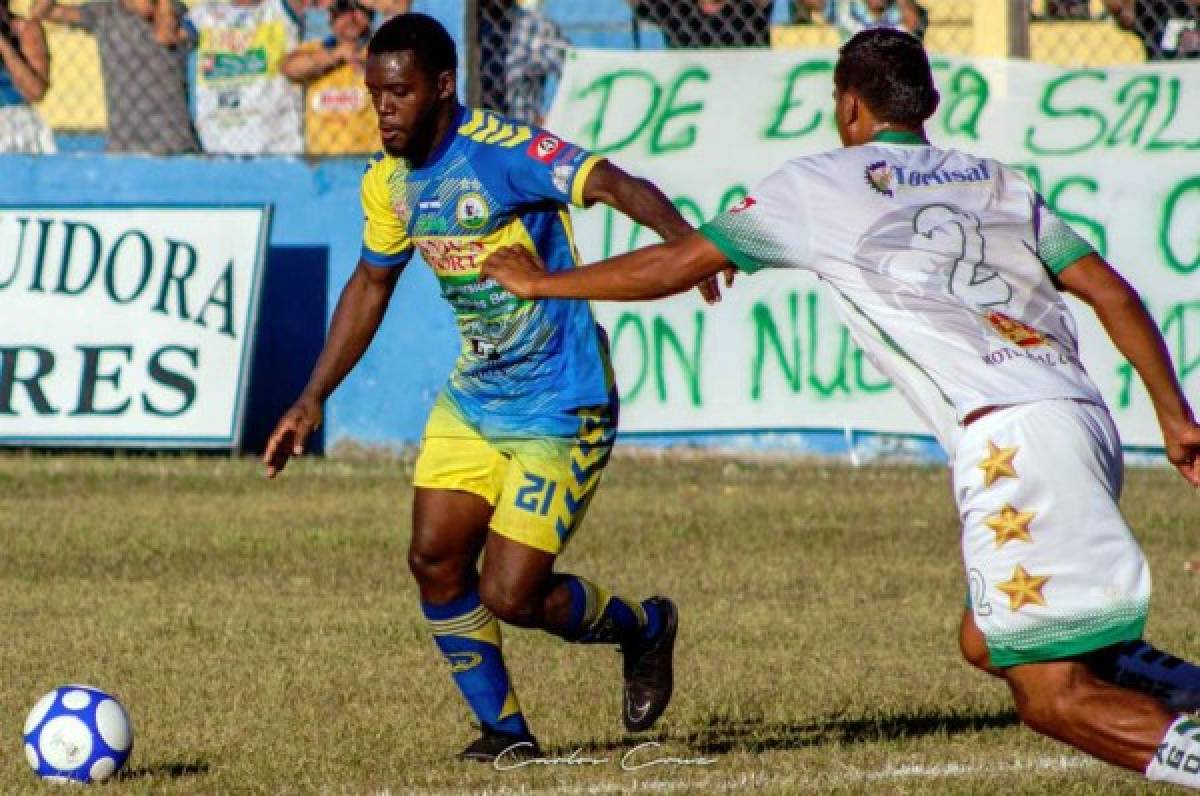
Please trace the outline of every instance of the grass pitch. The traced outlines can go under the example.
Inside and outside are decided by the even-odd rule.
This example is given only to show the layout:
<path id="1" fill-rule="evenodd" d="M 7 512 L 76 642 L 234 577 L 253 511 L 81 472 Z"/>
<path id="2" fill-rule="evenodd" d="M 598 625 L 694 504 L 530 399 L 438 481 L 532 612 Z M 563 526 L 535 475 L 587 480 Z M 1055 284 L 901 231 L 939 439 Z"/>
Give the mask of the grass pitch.
<path id="1" fill-rule="evenodd" d="M 675 701 L 654 733 L 640 739 L 623 736 L 619 720 L 620 658 L 610 649 L 567 645 L 538 633 L 506 629 L 506 651 L 524 709 L 549 753 L 607 762 L 498 771 L 449 759 L 472 737 L 469 718 L 425 629 L 406 567 L 411 464 L 403 460 L 302 460 L 271 484 L 251 459 L 0 455 L 0 632 L 1 793 L 44 792 L 24 763 L 19 732 L 26 712 L 40 694 L 63 682 L 89 682 L 118 694 L 133 716 L 137 742 L 125 775 L 105 793 L 536 793 L 711 792 L 1032 793 L 1154 792 L 1137 778 L 1102 766 L 1017 726 L 1004 686 L 968 669 L 957 657 L 955 633 L 964 597 L 956 520 L 946 473 L 940 468 L 873 466 L 861 469 L 787 461 L 618 457 L 563 565 L 628 596 L 670 593 L 682 609 Z M 1144 545 L 1157 578 L 1149 639 L 1184 656 L 1200 657 L 1194 606 L 1200 581 L 1181 566 L 1197 549 L 1200 501 L 1171 471 L 1130 471 L 1123 506 Z M 644 764 L 663 758 L 715 760 L 708 765 Z"/>

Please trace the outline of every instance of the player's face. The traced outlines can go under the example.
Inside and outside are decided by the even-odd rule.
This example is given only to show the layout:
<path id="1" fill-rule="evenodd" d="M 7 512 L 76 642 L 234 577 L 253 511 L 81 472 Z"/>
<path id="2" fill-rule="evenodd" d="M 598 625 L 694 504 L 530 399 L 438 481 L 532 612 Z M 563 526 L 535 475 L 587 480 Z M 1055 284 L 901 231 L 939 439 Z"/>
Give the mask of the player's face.
<path id="1" fill-rule="evenodd" d="M 370 55 L 366 61 L 365 82 L 376 111 L 383 148 L 390 156 L 406 157 L 420 153 L 422 146 L 427 146 L 433 134 L 439 106 L 454 96 L 454 72 L 446 72 L 435 78 L 425 73 L 415 61 L 411 51 Z"/>

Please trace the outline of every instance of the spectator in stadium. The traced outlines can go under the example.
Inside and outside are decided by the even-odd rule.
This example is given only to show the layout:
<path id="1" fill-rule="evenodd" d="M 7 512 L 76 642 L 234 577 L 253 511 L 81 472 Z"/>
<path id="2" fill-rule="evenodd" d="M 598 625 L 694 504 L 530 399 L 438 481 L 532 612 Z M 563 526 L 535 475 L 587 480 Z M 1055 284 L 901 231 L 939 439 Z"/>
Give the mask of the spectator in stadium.
<path id="1" fill-rule="evenodd" d="M 334 0 L 329 10 L 332 35 L 321 41 L 308 41 L 287 55 L 281 67 L 283 74 L 293 81 L 305 85 L 305 152 L 311 155 L 359 154 L 374 152 L 379 147 L 376 118 L 364 84 L 366 53 L 374 12 L 357 0 Z"/>
<path id="2" fill-rule="evenodd" d="M 775 0 L 627 0 L 634 11 L 635 19 L 651 22 L 661 30 L 670 48 L 768 47 L 770 43 L 770 22 Z"/>
<path id="3" fill-rule="evenodd" d="M 385 22 L 395 16 L 407 13 L 412 9 L 413 4 L 412 0 L 372 0 L 369 2 L 364 1 L 364 5 L 376 11 L 380 17 L 379 22 Z"/>
<path id="4" fill-rule="evenodd" d="M 30 104 L 43 98 L 48 88 L 49 60 L 44 31 L 38 20 L 17 18 L 9 9 L 7 0 L 0 0 L 0 153 L 16 153 L 35 154 L 55 151 L 52 133 Z"/>
<path id="5" fill-rule="evenodd" d="M 299 45 L 304 30 L 300 22 L 306 0 L 236 0 L 195 5 L 184 19 L 182 36 L 196 48 L 195 87 L 195 123 L 204 152 L 235 155 L 298 154 L 303 150 L 303 88 L 291 82 L 280 70 L 285 56 Z"/>
<path id="6" fill-rule="evenodd" d="M 1147 60 L 1200 59 L 1200 0 L 1105 0 L 1105 5 L 1121 28 L 1133 32 L 1142 40 Z"/>
<path id="7" fill-rule="evenodd" d="M 506 111 L 509 117 L 532 124 L 542 125 L 546 109 L 546 88 L 550 81 L 557 82 L 561 75 L 566 52 L 570 44 L 557 23 L 539 11 L 535 4 L 517 4 L 504 67 Z"/>
<path id="8" fill-rule="evenodd" d="M 928 12 L 914 0 L 827 0 L 825 11 L 826 21 L 837 28 L 843 40 L 847 40 L 861 31 L 874 28 L 889 28 L 908 32 L 922 39 L 928 26 Z"/>
<path id="9" fill-rule="evenodd" d="M 545 110 L 545 93 L 548 82 L 558 80 L 569 43 L 558 24 L 541 12 L 539 0 L 484 0 L 478 6 L 478 24 L 480 51 L 480 66 L 479 70 L 481 105 L 517 120 L 532 124 L 541 124 Z"/>
<path id="10" fill-rule="evenodd" d="M 826 0 L 789 0 L 789 13 L 788 18 L 792 24 L 810 24 L 823 20 L 823 16 Z"/>
<path id="11" fill-rule="evenodd" d="M 179 0 L 96 0 L 80 5 L 61 5 L 55 0 L 36 0 L 32 9 L 33 18 L 87 30 L 96 37 L 104 80 L 108 124 L 106 151 L 160 154 L 194 153 L 200 150 L 188 107 L 187 72 L 187 50 L 178 38 L 179 20 L 187 10 Z"/>

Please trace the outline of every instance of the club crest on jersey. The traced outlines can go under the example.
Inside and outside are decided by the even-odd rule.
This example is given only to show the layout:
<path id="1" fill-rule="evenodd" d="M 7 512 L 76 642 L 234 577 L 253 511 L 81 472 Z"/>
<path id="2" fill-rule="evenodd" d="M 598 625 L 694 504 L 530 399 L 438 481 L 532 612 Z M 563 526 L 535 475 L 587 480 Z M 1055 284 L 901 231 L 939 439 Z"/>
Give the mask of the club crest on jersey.
<path id="1" fill-rule="evenodd" d="M 729 208 L 729 213 L 737 213 L 745 211 L 756 204 L 756 200 L 750 196 L 746 196 L 737 203 Z"/>
<path id="2" fill-rule="evenodd" d="M 480 193 L 470 192 L 460 197 L 456 206 L 456 219 L 461 226 L 470 230 L 476 230 L 482 228 L 487 222 L 490 216 L 490 209 L 486 200 Z"/>
<path id="3" fill-rule="evenodd" d="M 547 164 L 559 151 L 563 145 L 561 139 L 549 134 L 541 134 L 534 139 L 529 146 L 527 154 L 534 159 Z"/>
<path id="4" fill-rule="evenodd" d="M 1022 348 L 1028 348 L 1046 345 L 1046 337 L 1036 329 L 1020 321 L 1002 313 L 993 310 L 988 312 L 986 316 L 987 321 L 1001 336 Z"/>
<path id="5" fill-rule="evenodd" d="M 877 161 L 868 165 L 865 170 L 865 180 L 870 187 L 883 196 L 894 199 L 895 194 L 893 189 L 895 177 L 892 167 L 885 161 Z"/>

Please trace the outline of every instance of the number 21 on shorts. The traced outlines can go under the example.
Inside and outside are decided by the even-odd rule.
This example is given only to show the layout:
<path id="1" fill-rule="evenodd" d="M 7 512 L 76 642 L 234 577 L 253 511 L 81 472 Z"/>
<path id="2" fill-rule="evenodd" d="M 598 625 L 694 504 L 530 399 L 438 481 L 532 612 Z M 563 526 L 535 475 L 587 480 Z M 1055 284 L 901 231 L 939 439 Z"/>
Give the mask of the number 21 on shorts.
<path id="1" fill-rule="evenodd" d="M 530 473 L 525 473 L 525 482 L 517 491 L 514 501 L 515 507 L 525 511 L 538 514 L 543 516 L 547 515 L 555 494 L 558 482 Z"/>

